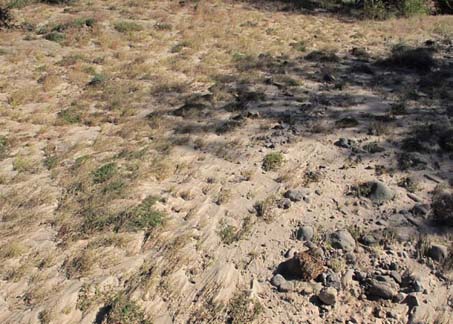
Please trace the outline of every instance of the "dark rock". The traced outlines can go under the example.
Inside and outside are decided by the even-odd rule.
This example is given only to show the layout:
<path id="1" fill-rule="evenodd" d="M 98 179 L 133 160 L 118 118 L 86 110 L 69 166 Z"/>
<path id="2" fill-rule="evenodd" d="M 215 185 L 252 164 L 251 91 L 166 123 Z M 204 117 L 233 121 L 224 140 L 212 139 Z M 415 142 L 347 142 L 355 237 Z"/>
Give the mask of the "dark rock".
<path id="1" fill-rule="evenodd" d="M 360 238 L 360 242 L 365 245 L 370 246 L 375 245 L 379 243 L 379 240 L 372 234 L 365 234 Z"/>
<path id="2" fill-rule="evenodd" d="M 291 200 L 287 198 L 284 198 L 277 201 L 277 207 L 283 209 L 289 209 L 291 206 Z"/>
<path id="3" fill-rule="evenodd" d="M 294 202 L 298 202 L 302 200 L 303 200 L 304 196 L 304 192 L 300 190 L 289 190 L 285 192 L 284 197 L 288 199 L 289 199 Z"/>
<path id="4" fill-rule="evenodd" d="M 285 261 L 278 266 L 277 273 L 281 274 L 287 279 L 302 279 L 306 281 L 312 280 L 318 277 L 324 271 L 324 267 L 322 262 L 317 258 L 309 251 L 302 251 L 297 253 L 290 259 Z"/>
<path id="5" fill-rule="evenodd" d="M 309 226 L 303 226 L 299 228 L 297 232 L 297 239 L 303 241 L 311 241 L 314 235 L 314 231 L 313 227 Z"/>
<path id="6" fill-rule="evenodd" d="M 448 256 L 448 249 L 446 246 L 439 244 L 432 244 L 428 252 L 428 256 L 432 258 L 433 260 L 441 262 L 447 258 Z"/>
<path id="7" fill-rule="evenodd" d="M 368 280 L 367 295 L 370 298 L 391 299 L 395 297 L 398 293 L 399 289 L 399 285 L 391 278 L 387 276 L 376 276 L 375 278 Z"/>
<path id="8" fill-rule="evenodd" d="M 347 264 L 351 264 L 351 265 L 355 264 L 357 259 L 356 255 L 352 252 L 349 252 L 345 254 L 345 259 Z"/>
<path id="9" fill-rule="evenodd" d="M 319 298 L 324 304 L 329 305 L 334 305 L 336 302 L 337 295 L 337 291 L 336 289 L 331 287 L 326 287 L 328 288 L 323 288 L 320 292 L 318 296 Z"/>
<path id="10" fill-rule="evenodd" d="M 339 147 L 350 149 L 357 147 L 357 142 L 354 140 L 345 138 L 341 138 L 333 144 Z"/>
<path id="11" fill-rule="evenodd" d="M 379 202 L 391 200 L 395 197 L 395 193 L 383 183 L 379 181 L 374 181 L 370 183 L 371 187 L 370 190 L 371 190 L 368 196 L 368 198 L 374 201 L 378 201 Z"/>

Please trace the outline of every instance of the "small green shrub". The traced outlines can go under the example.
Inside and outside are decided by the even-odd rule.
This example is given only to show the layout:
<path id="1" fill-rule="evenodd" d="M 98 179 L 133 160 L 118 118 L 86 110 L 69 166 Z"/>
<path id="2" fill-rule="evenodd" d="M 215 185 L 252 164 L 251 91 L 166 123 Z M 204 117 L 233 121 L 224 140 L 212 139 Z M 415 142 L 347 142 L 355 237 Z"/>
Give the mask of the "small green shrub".
<path id="1" fill-rule="evenodd" d="M 91 86 L 96 86 L 101 84 L 105 82 L 107 78 L 106 77 L 106 76 L 102 74 L 96 73 L 93 77 L 88 84 Z"/>
<path id="2" fill-rule="evenodd" d="M 268 171 L 270 171 L 278 169 L 284 162 L 284 157 L 282 153 L 280 152 L 273 152 L 266 155 L 263 160 L 262 165 L 263 170 Z"/>
<path id="3" fill-rule="evenodd" d="M 43 37 L 47 40 L 59 43 L 60 42 L 64 41 L 65 37 L 66 36 L 62 33 L 58 32 L 51 32 L 49 33 L 48 33 Z"/>
<path id="4" fill-rule="evenodd" d="M 20 9 L 36 1 L 34 0 L 12 0 L 8 3 L 7 7 L 11 9 Z"/>
<path id="5" fill-rule="evenodd" d="M 80 123 L 81 121 L 81 114 L 74 107 L 70 107 L 70 108 L 60 111 L 57 115 L 58 120 L 62 122 L 64 124 L 73 124 Z"/>
<path id="6" fill-rule="evenodd" d="M 143 29 L 144 28 L 140 25 L 134 22 L 130 22 L 123 21 L 115 23 L 114 28 L 119 32 L 124 33 L 142 31 Z"/>
<path id="7" fill-rule="evenodd" d="M 48 155 L 44 160 L 44 166 L 49 170 L 50 170 L 56 167 L 58 163 L 58 157 L 55 155 Z"/>
<path id="8" fill-rule="evenodd" d="M 401 4 L 401 14 L 407 17 L 418 15 L 423 15 L 428 14 L 430 10 L 429 9 L 426 0 L 403 0 Z"/>
<path id="9" fill-rule="evenodd" d="M 163 224 L 165 216 L 163 213 L 154 209 L 154 205 L 159 200 L 155 197 L 149 196 L 137 206 L 131 210 L 128 210 L 122 213 L 120 216 L 116 226 L 116 230 L 124 229 L 132 231 L 141 230 L 147 230 L 152 229 L 159 226 Z"/>
<path id="10" fill-rule="evenodd" d="M 100 167 L 96 170 L 93 173 L 93 182 L 96 183 L 102 183 L 110 179 L 115 175 L 117 171 L 117 164 L 112 162 L 104 165 Z"/>
<path id="11" fill-rule="evenodd" d="M 101 323 L 106 324 L 112 323 L 123 324 L 151 324 L 151 322 L 147 319 L 145 314 L 141 308 L 133 301 L 128 298 L 124 293 L 119 293 L 116 297 L 111 300 L 109 304 L 105 308 L 109 310 L 104 317 Z"/>
<path id="12" fill-rule="evenodd" d="M 20 156 L 19 155 L 13 162 L 13 170 L 20 172 L 18 173 L 26 172 L 30 172 L 32 171 L 34 167 L 33 165 L 33 161 L 27 158 Z"/>
<path id="13" fill-rule="evenodd" d="M 235 226 L 231 225 L 224 225 L 219 232 L 219 235 L 223 243 L 228 245 L 233 243 L 233 242 L 237 241 L 237 234 L 238 230 Z"/>
<path id="14" fill-rule="evenodd" d="M 0 157 L 6 153 L 8 146 L 8 141 L 6 137 L 0 135 Z"/>
<path id="15" fill-rule="evenodd" d="M 263 311 L 263 306 L 257 301 L 250 298 L 246 292 L 239 292 L 232 298 L 229 304 L 228 309 L 228 318 L 227 323 L 236 324 L 248 324 L 254 322 L 257 318 Z"/>

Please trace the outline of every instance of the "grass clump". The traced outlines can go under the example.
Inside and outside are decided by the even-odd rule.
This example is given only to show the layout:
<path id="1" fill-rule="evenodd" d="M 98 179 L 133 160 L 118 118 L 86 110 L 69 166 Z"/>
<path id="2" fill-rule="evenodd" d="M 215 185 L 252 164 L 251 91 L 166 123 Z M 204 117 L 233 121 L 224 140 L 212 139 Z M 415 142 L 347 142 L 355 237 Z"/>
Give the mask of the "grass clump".
<path id="1" fill-rule="evenodd" d="M 115 23 L 114 27 L 115 29 L 116 30 L 121 33 L 135 32 L 142 31 L 144 27 L 134 22 L 130 22 L 122 21 L 120 22 Z"/>
<path id="2" fill-rule="evenodd" d="M 81 114 L 74 107 L 70 107 L 70 108 L 60 111 L 57 115 L 57 119 L 63 124 L 76 124 L 81 122 Z"/>
<path id="3" fill-rule="evenodd" d="M 59 43 L 65 40 L 65 35 L 64 33 L 56 32 L 51 32 L 49 33 L 48 33 L 43 37 L 47 40 Z"/>
<path id="4" fill-rule="evenodd" d="M 4 136 L 0 136 L 0 158 L 6 153 L 8 146 L 8 141 L 6 137 Z"/>
<path id="5" fill-rule="evenodd" d="M 109 323 L 113 323 L 142 324 L 151 324 L 151 321 L 148 320 L 144 312 L 137 303 L 128 298 L 124 293 L 120 293 L 116 296 L 115 296 L 105 308 L 108 310 L 103 319 L 101 323 L 105 324 Z"/>
<path id="6" fill-rule="evenodd" d="M 18 172 L 20 173 L 25 172 L 29 172 L 33 170 L 34 166 L 34 165 L 33 161 L 27 158 L 20 156 L 19 155 L 13 162 L 13 170 Z"/>
<path id="7" fill-rule="evenodd" d="M 249 298 L 247 292 L 240 292 L 235 295 L 231 300 L 229 305 L 228 318 L 227 323 L 236 324 L 246 324 L 254 322 L 257 318 L 262 312 L 263 308 L 261 304 L 255 300 Z"/>
<path id="8" fill-rule="evenodd" d="M 154 207 L 155 204 L 158 200 L 158 198 L 151 196 L 149 196 L 138 205 L 131 210 L 123 212 L 120 216 L 117 226 L 117 230 L 123 228 L 127 230 L 133 231 L 142 230 L 148 230 L 153 229 L 163 224 L 165 217 L 164 213 L 156 210 Z"/>
<path id="9" fill-rule="evenodd" d="M 111 163 L 105 164 L 93 172 L 93 182 L 96 183 L 101 183 L 105 182 L 110 179 L 115 175 L 117 171 L 117 167 L 116 163 Z"/>
<path id="10" fill-rule="evenodd" d="M 282 153 L 280 152 L 271 152 L 273 153 L 268 153 L 264 158 L 262 164 L 262 166 L 263 170 L 268 171 L 272 171 L 277 169 L 283 165 L 284 161 L 284 157 Z"/>

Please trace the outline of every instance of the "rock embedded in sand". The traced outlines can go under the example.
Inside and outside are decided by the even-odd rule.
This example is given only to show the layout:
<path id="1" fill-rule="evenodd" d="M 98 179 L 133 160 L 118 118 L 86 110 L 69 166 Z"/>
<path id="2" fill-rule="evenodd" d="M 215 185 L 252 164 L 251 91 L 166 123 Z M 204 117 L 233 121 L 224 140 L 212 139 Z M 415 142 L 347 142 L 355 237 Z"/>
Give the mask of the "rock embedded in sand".
<path id="1" fill-rule="evenodd" d="M 432 258 L 433 260 L 441 262 L 441 261 L 445 260 L 448 256 L 448 249 L 446 246 L 439 244 L 432 244 L 428 252 L 428 256 Z"/>
<path id="2" fill-rule="evenodd" d="M 370 200 L 377 202 L 382 202 L 392 200 L 395 196 L 395 194 L 387 185 L 380 181 L 371 181 L 361 186 L 367 186 L 368 191 L 366 195 Z"/>
<path id="3" fill-rule="evenodd" d="M 320 292 L 318 296 L 319 298 L 324 304 L 329 305 L 334 305 L 336 302 L 337 295 L 337 291 L 336 289 L 331 287 L 326 287 L 328 288 L 323 288 Z"/>
<path id="4" fill-rule="evenodd" d="M 341 249 L 348 252 L 353 251 L 356 245 L 355 239 L 352 236 L 347 230 L 338 230 L 330 235 L 329 240 L 333 248 L 337 249 Z"/>
<path id="5" fill-rule="evenodd" d="M 289 190 L 285 192 L 284 197 L 292 201 L 293 202 L 298 202 L 303 200 L 305 195 L 304 196 L 304 192 L 301 190 Z"/>
<path id="6" fill-rule="evenodd" d="M 291 282 L 288 282 L 281 274 L 277 274 L 273 276 L 271 280 L 271 284 L 279 290 L 277 291 L 284 292 L 288 292 L 293 290 L 293 286 Z"/>
<path id="7" fill-rule="evenodd" d="M 297 239 L 303 241 L 310 241 L 313 239 L 314 235 L 314 231 L 313 227 L 306 225 L 300 227 L 297 232 Z"/>
<path id="8" fill-rule="evenodd" d="M 388 276 L 377 276 L 369 280 L 367 290 L 367 294 L 369 298 L 387 299 L 391 299 L 397 295 L 399 291 L 399 286 L 394 280 L 394 279 Z"/>

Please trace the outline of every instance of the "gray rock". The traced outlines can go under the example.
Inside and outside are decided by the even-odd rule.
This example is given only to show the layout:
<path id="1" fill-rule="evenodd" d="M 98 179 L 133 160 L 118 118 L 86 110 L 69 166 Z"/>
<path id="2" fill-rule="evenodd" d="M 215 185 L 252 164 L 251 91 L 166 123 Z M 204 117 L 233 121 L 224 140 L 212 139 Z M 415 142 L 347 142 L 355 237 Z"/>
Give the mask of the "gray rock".
<path id="1" fill-rule="evenodd" d="M 283 209 L 289 209 L 291 206 L 291 200 L 287 198 L 284 198 L 277 201 L 277 207 Z"/>
<path id="2" fill-rule="evenodd" d="M 297 239 L 301 240 L 302 241 L 311 241 L 314 235 L 314 231 L 313 227 L 309 226 L 303 226 L 299 228 L 297 232 Z"/>
<path id="3" fill-rule="evenodd" d="M 387 276 L 378 276 L 369 281 L 368 285 L 367 292 L 368 297 L 372 298 L 391 299 L 395 297 L 398 293 L 399 287 L 394 280 Z"/>
<path id="4" fill-rule="evenodd" d="M 402 278 L 400 274 L 396 271 L 392 271 L 391 270 L 390 275 L 398 284 L 401 284 L 402 282 Z"/>
<path id="5" fill-rule="evenodd" d="M 337 290 L 331 287 L 326 287 L 328 288 L 323 288 L 320 292 L 318 296 L 319 298 L 324 304 L 329 305 L 334 305 L 336 302 L 337 294 Z"/>
<path id="6" fill-rule="evenodd" d="M 345 254 L 345 259 L 347 263 L 347 264 L 354 265 L 356 263 L 357 259 L 356 255 L 353 252 L 349 252 Z"/>
<path id="7" fill-rule="evenodd" d="M 298 202 L 302 200 L 303 200 L 304 196 L 304 192 L 300 190 L 289 190 L 285 192 L 284 197 L 291 200 L 293 202 Z"/>
<path id="8" fill-rule="evenodd" d="M 293 290 L 294 288 L 293 284 L 292 283 L 285 280 L 285 281 L 281 283 L 278 287 L 278 291 L 281 292 L 289 292 Z"/>
<path id="9" fill-rule="evenodd" d="M 354 270 L 349 268 L 343 276 L 341 282 L 343 287 L 347 288 L 351 286 L 353 282 Z"/>
<path id="10" fill-rule="evenodd" d="M 373 234 L 365 234 L 360 238 L 360 242 L 364 244 L 365 245 L 370 246 L 378 244 L 379 241 L 378 240 Z"/>
<path id="11" fill-rule="evenodd" d="M 357 147 L 357 142 L 354 140 L 345 138 L 341 138 L 333 144 L 339 147 L 351 149 Z"/>
<path id="12" fill-rule="evenodd" d="M 271 280 L 271 284 L 277 288 L 281 286 L 281 284 L 286 282 L 286 280 L 281 274 L 277 274 L 273 276 Z"/>
<path id="13" fill-rule="evenodd" d="M 329 270 L 321 275 L 321 279 L 323 283 L 324 286 L 328 287 L 332 287 L 338 290 L 342 289 L 341 288 L 341 280 L 338 274 L 329 269 Z"/>
<path id="14" fill-rule="evenodd" d="M 333 248 L 340 249 L 344 250 L 349 252 L 354 250 L 356 243 L 354 239 L 350 233 L 346 230 L 338 230 L 330 235 L 329 239 L 331 244 Z"/>
<path id="15" fill-rule="evenodd" d="M 373 181 L 369 183 L 370 187 L 371 190 L 369 196 L 368 194 L 368 198 L 374 201 L 381 202 L 392 200 L 395 196 L 395 193 L 385 184 L 379 181 Z"/>
<path id="16" fill-rule="evenodd" d="M 290 248 L 285 254 L 285 257 L 288 258 L 292 258 L 297 251 L 298 251 L 297 249 L 293 247 L 294 248 Z"/>
<path id="17" fill-rule="evenodd" d="M 421 304 L 416 295 L 412 293 L 408 295 L 407 295 L 405 299 L 402 301 L 408 305 L 409 309 L 412 309 L 413 307 L 420 306 Z"/>
<path id="18" fill-rule="evenodd" d="M 428 252 L 428 256 L 432 258 L 433 260 L 441 262 L 441 261 L 445 260 L 448 256 L 448 249 L 446 246 L 439 244 L 432 244 Z"/>

